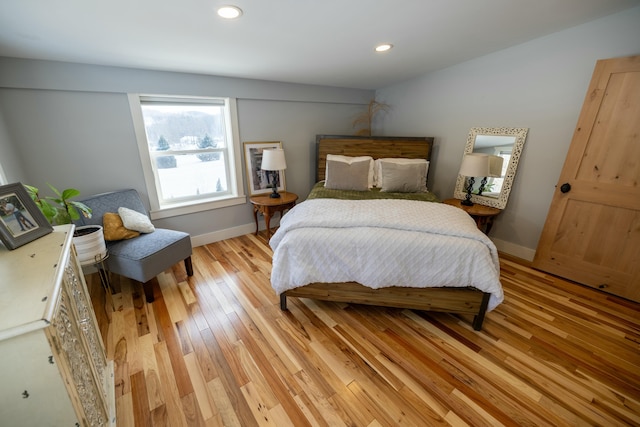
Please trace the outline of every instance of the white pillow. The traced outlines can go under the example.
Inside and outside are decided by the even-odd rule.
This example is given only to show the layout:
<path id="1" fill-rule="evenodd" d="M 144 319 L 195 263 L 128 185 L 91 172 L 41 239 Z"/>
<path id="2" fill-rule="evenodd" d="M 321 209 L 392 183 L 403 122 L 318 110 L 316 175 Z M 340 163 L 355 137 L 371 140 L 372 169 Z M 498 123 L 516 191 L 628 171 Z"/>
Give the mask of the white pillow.
<path id="1" fill-rule="evenodd" d="M 424 179 L 423 181 L 424 185 L 424 189 L 420 191 L 428 191 L 426 187 L 426 182 L 429 166 L 429 162 L 425 159 L 396 158 L 381 158 L 375 160 L 374 172 L 374 187 L 382 187 L 382 177 L 381 166 L 382 162 L 392 163 L 399 164 L 424 164 Z"/>
<path id="2" fill-rule="evenodd" d="M 124 227 L 130 230 L 134 230 L 143 233 L 149 233 L 154 232 L 155 228 L 148 217 L 146 215 L 131 209 L 124 207 L 118 207 L 118 213 L 122 220 Z"/>
<path id="3" fill-rule="evenodd" d="M 368 176 L 368 188 L 372 188 L 374 184 L 374 159 L 370 156 L 363 156 L 353 157 L 341 155 L 326 154 L 327 165 L 329 160 L 335 161 L 342 162 L 349 164 L 366 160 L 370 161 Z M 328 166 L 325 172 L 325 179 L 329 178 L 329 173 Z"/>
<path id="4" fill-rule="evenodd" d="M 390 161 L 386 159 L 380 159 L 379 166 L 378 181 L 378 186 L 384 192 L 427 192 L 426 181 L 426 175 L 428 168 L 428 161 L 421 159 L 401 159 L 404 161 L 397 161 L 400 159 L 394 159 Z"/>

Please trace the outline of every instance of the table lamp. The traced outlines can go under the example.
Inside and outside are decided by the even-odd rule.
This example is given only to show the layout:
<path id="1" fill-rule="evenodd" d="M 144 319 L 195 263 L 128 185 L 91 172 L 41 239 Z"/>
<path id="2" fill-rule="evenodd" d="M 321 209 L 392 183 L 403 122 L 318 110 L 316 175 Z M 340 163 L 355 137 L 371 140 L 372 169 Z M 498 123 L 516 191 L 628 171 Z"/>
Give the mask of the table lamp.
<path id="1" fill-rule="evenodd" d="M 491 162 L 489 154 L 475 153 L 469 153 L 464 155 L 459 174 L 468 177 L 466 190 L 467 192 L 465 199 L 461 203 L 462 205 L 469 206 L 473 206 L 474 204 L 471 200 L 471 195 L 475 181 L 475 177 L 486 177 L 490 175 L 491 169 L 490 164 Z"/>
<path id="2" fill-rule="evenodd" d="M 273 149 L 263 149 L 262 156 L 261 169 L 267 171 L 282 171 L 286 169 L 286 162 L 284 153 L 283 149 L 279 148 L 275 148 Z M 278 183 L 276 175 L 272 173 L 273 177 L 272 187 L 273 185 L 273 191 L 270 196 L 272 198 L 280 198 L 281 196 L 277 191 Z"/>

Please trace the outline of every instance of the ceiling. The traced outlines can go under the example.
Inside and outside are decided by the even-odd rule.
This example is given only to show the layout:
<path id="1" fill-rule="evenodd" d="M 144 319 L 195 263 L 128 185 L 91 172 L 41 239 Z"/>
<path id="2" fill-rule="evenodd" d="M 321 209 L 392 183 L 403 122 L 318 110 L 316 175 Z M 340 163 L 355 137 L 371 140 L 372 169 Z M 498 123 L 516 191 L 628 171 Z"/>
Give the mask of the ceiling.
<path id="1" fill-rule="evenodd" d="M 639 5 L 639 0 L 236 0 L 0 0 L 0 56 L 49 60 L 228 76 L 286 82 L 366 89 L 377 89 L 468 60 Z M 238 20 L 226 21 L 216 16 L 216 8 L 223 4 L 236 4 L 245 12 Z M 382 54 L 373 52 L 374 46 L 383 42 L 393 43 L 394 49 Z"/>

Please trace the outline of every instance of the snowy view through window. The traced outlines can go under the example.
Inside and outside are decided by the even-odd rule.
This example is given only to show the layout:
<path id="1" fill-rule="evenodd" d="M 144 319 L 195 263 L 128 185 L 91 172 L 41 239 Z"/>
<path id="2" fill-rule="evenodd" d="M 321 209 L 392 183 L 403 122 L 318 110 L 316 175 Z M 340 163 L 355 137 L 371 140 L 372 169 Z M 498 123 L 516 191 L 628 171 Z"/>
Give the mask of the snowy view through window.
<path id="1" fill-rule="evenodd" d="M 166 204 L 220 196 L 228 193 L 229 170 L 228 147 L 226 133 L 224 104 L 215 105 L 199 104 L 145 102 L 141 104 L 150 156 L 161 202 Z"/>

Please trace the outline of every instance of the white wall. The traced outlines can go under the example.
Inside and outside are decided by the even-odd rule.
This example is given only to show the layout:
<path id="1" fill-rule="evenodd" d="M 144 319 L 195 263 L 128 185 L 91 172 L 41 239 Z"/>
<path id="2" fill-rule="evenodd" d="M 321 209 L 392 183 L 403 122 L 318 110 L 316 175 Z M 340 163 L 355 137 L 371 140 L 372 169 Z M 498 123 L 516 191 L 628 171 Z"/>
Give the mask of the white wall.
<path id="1" fill-rule="evenodd" d="M 591 77 L 596 60 L 621 56 L 640 54 L 640 6 L 619 13 L 439 71 L 377 91 L 376 98 L 392 105 L 392 111 L 382 119 L 385 135 L 434 136 L 436 140 L 429 185 L 442 198 L 452 197 L 468 132 L 471 127 L 528 127 L 529 132 L 509 201 L 505 211 L 497 218 L 491 236 L 500 250 L 528 259 L 532 259 L 570 142 Z"/>
<path id="2" fill-rule="evenodd" d="M 12 158 L 22 159 L 20 167 L 7 170 L 8 178 L 44 188 L 48 182 L 59 188 L 76 187 L 85 196 L 122 188 L 135 188 L 146 198 L 146 190 L 126 92 L 142 93 L 238 97 L 240 141 L 282 141 L 287 157 L 287 189 L 304 197 L 314 183 L 315 134 L 352 134 L 351 120 L 373 96 L 373 91 L 356 90 L 175 73 L 171 73 L 8 58 L 0 58 L 0 114 L 5 120 L 8 138 L 3 138 L 0 125 L 0 154 L 13 150 Z M 252 207 L 248 204 L 154 221 L 157 226 L 177 229 L 191 233 L 195 245 L 254 231 Z"/>

